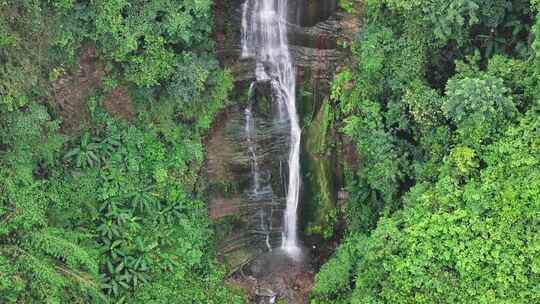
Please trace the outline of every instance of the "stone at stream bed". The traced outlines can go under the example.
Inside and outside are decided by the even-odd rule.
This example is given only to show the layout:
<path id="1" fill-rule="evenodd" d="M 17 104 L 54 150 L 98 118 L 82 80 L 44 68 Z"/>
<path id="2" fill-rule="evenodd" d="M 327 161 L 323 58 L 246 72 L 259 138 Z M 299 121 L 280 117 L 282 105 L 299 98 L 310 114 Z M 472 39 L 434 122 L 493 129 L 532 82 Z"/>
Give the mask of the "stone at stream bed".
<path id="1" fill-rule="evenodd" d="M 350 195 L 349 194 L 349 193 L 344 190 L 340 190 L 339 192 L 338 190 L 338 200 L 340 201 L 344 201 L 348 200 Z"/>
<path id="2" fill-rule="evenodd" d="M 255 292 L 254 292 L 256 296 L 263 297 L 272 298 L 276 296 L 277 295 L 275 292 L 268 288 L 260 288 L 256 289 Z"/>

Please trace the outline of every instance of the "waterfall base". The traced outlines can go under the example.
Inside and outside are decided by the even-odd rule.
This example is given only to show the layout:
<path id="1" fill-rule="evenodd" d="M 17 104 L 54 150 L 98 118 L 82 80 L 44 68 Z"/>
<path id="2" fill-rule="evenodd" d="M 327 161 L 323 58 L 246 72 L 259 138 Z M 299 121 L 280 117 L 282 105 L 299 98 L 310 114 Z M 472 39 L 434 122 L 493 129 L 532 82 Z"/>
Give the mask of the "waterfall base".
<path id="1" fill-rule="evenodd" d="M 307 296 L 314 282 L 315 266 L 312 262 L 312 258 L 308 255 L 302 254 L 296 258 L 292 258 L 289 253 L 282 249 L 278 249 L 264 254 L 243 267 L 230 280 L 233 284 L 238 285 L 248 291 L 250 303 L 265 304 L 270 304 L 275 303 L 279 300 L 284 300 L 288 303 L 293 304 L 302 304 L 307 303 Z M 306 252 L 304 249 L 299 252 Z"/>
<path id="2" fill-rule="evenodd" d="M 281 249 L 292 259 L 295 260 L 301 260 L 303 252 L 302 247 L 301 247 L 296 244 L 284 244 Z"/>

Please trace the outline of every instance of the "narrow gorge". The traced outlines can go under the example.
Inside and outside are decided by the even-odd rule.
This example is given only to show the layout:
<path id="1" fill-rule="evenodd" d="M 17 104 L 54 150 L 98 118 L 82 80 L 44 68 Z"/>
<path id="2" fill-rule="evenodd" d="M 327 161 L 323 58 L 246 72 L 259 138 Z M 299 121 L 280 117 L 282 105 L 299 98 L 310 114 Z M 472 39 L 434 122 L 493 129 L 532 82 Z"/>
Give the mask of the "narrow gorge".
<path id="1" fill-rule="evenodd" d="M 345 161 L 346 147 L 336 135 L 336 129 L 328 124 L 329 84 L 340 61 L 347 57 L 338 44 L 346 41 L 358 31 L 358 18 L 339 9 L 336 1 L 293 1 L 247 0 L 243 1 L 218 1 L 215 8 L 218 55 L 223 66 L 231 70 L 235 79 L 234 102 L 218 119 L 206 145 L 208 159 L 206 167 L 210 185 L 210 214 L 215 223 L 220 242 L 220 258 L 231 270 L 231 281 L 245 288 L 256 303 L 272 303 L 277 299 L 284 299 L 292 303 L 303 303 L 313 281 L 314 274 L 321 263 L 333 250 L 334 242 L 339 236 L 338 210 L 340 206 L 342 170 L 341 162 Z"/>

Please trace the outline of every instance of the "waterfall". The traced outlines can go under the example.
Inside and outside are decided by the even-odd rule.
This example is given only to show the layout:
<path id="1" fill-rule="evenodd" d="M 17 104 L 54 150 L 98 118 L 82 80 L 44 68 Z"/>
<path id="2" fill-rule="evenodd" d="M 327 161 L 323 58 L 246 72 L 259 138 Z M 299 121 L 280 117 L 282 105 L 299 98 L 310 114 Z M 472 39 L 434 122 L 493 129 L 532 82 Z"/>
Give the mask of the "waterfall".
<path id="1" fill-rule="evenodd" d="M 245 133 L 248 146 L 249 157 L 251 170 L 252 184 L 253 189 L 252 190 L 253 194 L 257 196 L 260 190 L 260 175 L 258 162 L 258 158 L 256 154 L 255 140 L 254 138 L 255 126 L 253 118 L 252 109 L 253 89 L 254 91 L 255 82 L 252 82 L 249 89 L 248 98 L 248 105 L 244 111 L 245 117 Z"/>
<path id="2" fill-rule="evenodd" d="M 244 130 L 248 148 L 248 154 L 251 172 L 250 172 L 252 183 L 249 195 L 253 201 L 259 201 L 267 199 L 272 195 L 272 191 L 270 186 L 263 179 L 261 182 L 261 172 L 259 167 L 258 158 L 256 150 L 256 130 L 252 107 L 253 105 L 254 91 L 256 83 L 252 81 L 248 93 L 248 106 L 244 109 L 245 123 Z M 265 220 L 265 212 L 260 209 L 259 216 L 259 232 L 265 234 L 265 243 L 268 251 L 272 251 L 270 243 L 270 229 L 267 225 L 267 220 Z"/>
<path id="3" fill-rule="evenodd" d="M 272 87 L 274 98 L 278 105 L 280 118 L 288 121 L 290 142 L 288 158 L 288 185 L 286 193 L 286 207 L 284 215 L 284 235 L 281 247 L 294 257 L 299 251 L 297 225 L 297 213 L 301 183 L 300 174 L 300 144 L 301 134 L 296 107 L 295 93 L 296 79 L 295 71 L 289 50 L 287 38 L 287 0 L 245 0 L 242 9 L 242 58 L 253 57 L 256 62 L 256 81 L 269 81 Z"/>

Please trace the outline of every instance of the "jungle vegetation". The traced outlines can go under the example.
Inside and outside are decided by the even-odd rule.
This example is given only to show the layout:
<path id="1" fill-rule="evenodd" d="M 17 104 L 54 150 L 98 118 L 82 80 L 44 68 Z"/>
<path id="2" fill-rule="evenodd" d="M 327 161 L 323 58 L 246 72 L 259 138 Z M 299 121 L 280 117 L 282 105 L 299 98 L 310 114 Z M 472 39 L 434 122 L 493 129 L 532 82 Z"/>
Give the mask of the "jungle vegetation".
<path id="1" fill-rule="evenodd" d="M 228 71 L 221 70 L 213 54 L 211 1 L 139 0 L 0 0 L 0 303 L 240 303 L 243 297 L 223 284 L 224 269 L 216 261 L 212 232 L 201 190 L 205 185 L 198 177 L 203 158 L 202 139 L 217 112 L 225 105 L 233 81 Z M 115 115 L 103 105 L 112 93 L 129 98 L 134 110 Z M 91 71 L 79 70 L 79 59 L 84 51 L 96 53 Z M 93 72 L 101 75 L 94 85 L 87 85 Z M 75 106 L 75 121 L 60 114 L 72 111 Z M 88 93 L 83 96 L 72 92 L 82 91 L 86 86 Z M 57 103 L 63 91 L 65 104 Z"/>
<path id="2" fill-rule="evenodd" d="M 312 303 L 538 303 L 540 299 L 540 23 L 538 16 L 539 1 L 517 0 L 454 0 L 365 0 L 362 32 L 350 46 L 353 62 L 349 68 L 343 68 L 334 80 L 332 98 L 343 130 L 354 142 L 359 158 L 358 167 L 349 167 L 347 174 L 347 190 L 351 195 L 347 207 L 348 233 L 332 258 L 318 273 L 312 295 Z"/>
<path id="3" fill-rule="evenodd" d="M 200 170 L 204 160 L 203 139 L 217 113 L 227 105 L 233 77 L 219 67 L 214 55 L 211 0 L 0 0 L 0 303 L 243 303 L 243 295 L 223 283 L 225 269 L 216 261 L 213 232 L 207 213 Z M 351 62 L 336 75 L 332 88 L 332 120 L 354 143 L 360 164 L 346 170 L 346 187 L 350 197 L 346 205 L 347 234 L 335 253 L 317 275 L 311 303 L 540 303 L 540 40 L 539 0 L 365 0 L 361 34 L 350 44 Z M 107 100 L 112 96 L 128 98 L 133 109 L 110 109 Z M 95 53 L 95 65 L 88 70 L 80 68 L 84 52 Z M 342 8 L 354 9 L 349 0 L 340 1 Z M 71 93 L 85 87 L 85 94 Z"/>

